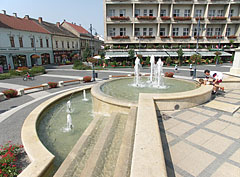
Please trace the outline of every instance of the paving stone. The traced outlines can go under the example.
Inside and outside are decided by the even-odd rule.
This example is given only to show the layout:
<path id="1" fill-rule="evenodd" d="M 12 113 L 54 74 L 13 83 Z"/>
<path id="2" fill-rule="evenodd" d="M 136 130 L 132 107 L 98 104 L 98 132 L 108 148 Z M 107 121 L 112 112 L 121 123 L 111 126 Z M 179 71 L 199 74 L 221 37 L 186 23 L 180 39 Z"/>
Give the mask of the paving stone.
<path id="1" fill-rule="evenodd" d="M 221 118 L 218 120 L 222 120 L 221 119 L 232 123 L 240 125 L 240 118 L 233 116 L 226 115 L 222 115 L 218 118 Z"/>
<path id="2" fill-rule="evenodd" d="M 175 139 L 174 137 L 168 134 L 166 134 L 167 139 L 168 143 Z"/>
<path id="3" fill-rule="evenodd" d="M 182 122 L 175 119 L 168 119 L 170 120 L 163 121 L 165 131 L 166 130 L 167 130 L 173 127 L 174 127 L 179 124 L 182 123 Z"/>
<path id="4" fill-rule="evenodd" d="M 237 167 L 226 162 L 224 164 L 220 166 L 217 170 L 211 177 L 239 177 L 240 175 L 240 168 Z"/>
<path id="5" fill-rule="evenodd" d="M 240 126 L 232 125 L 227 126 L 224 130 L 223 128 L 222 132 L 221 130 L 220 133 L 225 135 L 228 136 L 233 137 L 231 138 L 239 139 L 240 137 Z"/>
<path id="6" fill-rule="evenodd" d="M 196 117 L 200 114 L 190 111 L 186 111 L 182 113 L 181 113 L 176 116 L 177 118 L 186 120 L 187 119 L 191 117 Z"/>
<path id="7" fill-rule="evenodd" d="M 200 174 L 207 166 L 215 160 L 215 157 L 203 151 L 199 150 L 195 148 L 191 151 L 189 151 L 189 153 L 187 157 L 180 161 L 177 165 L 182 169 L 186 171 L 194 176 L 196 176 Z"/>
<path id="8" fill-rule="evenodd" d="M 238 99 L 229 98 L 225 97 L 219 97 L 214 100 L 228 102 L 234 104 L 238 103 L 240 100 Z"/>
<path id="9" fill-rule="evenodd" d="M 216 120 L 212 122 L 205 126 L 207 128 L 214 131 L 219 132 L 226 128 L 226 127 L 230 124 L 219 120 Z"/>
<path id="10" fill-rule="evenodd" d="M 205 121 L 209 119 L 210 118 L 201 114 L 196 115 L 198 116 L 191 117 L 187 117 L 185 120 L 194 124 L 197 124 L 198 125 Z"/>
<path id="11" fill-rule="evenodd" d="M 195 148 L 196 150 L 196 148 L 188 144 L 183 142 L 180 142 L 171 147 L 168 148 L 170 148 L 170 152 L 173 164 L 176 165 L 188 156 L 190 152 L 192 152 Z M 165 157 L 169 160 L 171 159 L 169 157 Z"/>
<path id="12" fill-rule="evenodd" d="M 197 131 L 185 139 L 187 139 L 189 141 L 198 145 L 202 145 L 203 144 L 209 140 L 214 136 L 215 136 L 215 134 L 207 131 L 205 130 L 200 129 L 200 130 Z"/>
<path id="13" fill-rule="evenodd" d="M 197 107 L 193 107 L 195 108 L 191 108 L 191 110 L 196 111 L 203 114 L 210 116 L 214 116 L 213 117 L 217 114 L 219 113 L 216 111 L 208 110 L 205 108 Z"/>
<path id="14" fill-rule="evenodd" d="M 205 103 L 205 107 L 209 107 L 210 108 L 219 110 L 231 113 L 234 113 L 240 106 L 238 105 L 231 104 L 222 102 L 220 101 L 215 101 L 215 100 L 210 102 L 206 104 Z"/>
<path id="15" fill-rule="evenodd" d="M 240 90 L 234 90 L 230 93 L 233 93 L 240 94 Z"/>
<path id="16" fill-rule="evenodd" d="M 227 93 L 223 96 L 225 97 L 232 98 L 240 100 L 240 94 L 238 93 Z"/>
<path id="17" fill-rule="evenodd" d="M 240 148 L 229 158 L 232 160 L 236 162 L 240 163 Z"/>
<path id="18" fill-rule="evenodd" d="M 175 173 L 175 177 L 184 177 L 178 173 Z"/>
<path id="19" fill-rule="evenodd" d="M 182 135 L 191 129 L 195 127 L 186 123 L 183 122 L 179 124 L 169 129 L 168 128 L 168 132 L 175 134 L 175 135 L 180 136 Z"/>
<path id="20" fill-rule="evenodd" d="M 204 147 L 207 149 L 208 149 L 216 153 L 221 154 L 231 145 L 234 141 L 231 140 L 221 136 L 217 135 L 214 136 L 202 145 Z"/>

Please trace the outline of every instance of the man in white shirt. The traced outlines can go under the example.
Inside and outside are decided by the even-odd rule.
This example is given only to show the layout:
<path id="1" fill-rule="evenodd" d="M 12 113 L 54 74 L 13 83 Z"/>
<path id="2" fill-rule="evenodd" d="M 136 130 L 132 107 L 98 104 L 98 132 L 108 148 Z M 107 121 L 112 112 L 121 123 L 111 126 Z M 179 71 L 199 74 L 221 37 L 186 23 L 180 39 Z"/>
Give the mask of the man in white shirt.
<path id="1" fill-rule="evenodd" d="M 224 91 L 224 87 L 220 87 L 219 84 L 222 82 L 223 78 L 223 74 L 221 72 L 215 71 L 205 70 L 204 72 L 206 76 L 207 80 L 209 77 L 213 79 L 213 82 L 212 83 L 214 87 L 213 90 L 214 95 L 218 90 L 219 88 L 223 91 Z"/>

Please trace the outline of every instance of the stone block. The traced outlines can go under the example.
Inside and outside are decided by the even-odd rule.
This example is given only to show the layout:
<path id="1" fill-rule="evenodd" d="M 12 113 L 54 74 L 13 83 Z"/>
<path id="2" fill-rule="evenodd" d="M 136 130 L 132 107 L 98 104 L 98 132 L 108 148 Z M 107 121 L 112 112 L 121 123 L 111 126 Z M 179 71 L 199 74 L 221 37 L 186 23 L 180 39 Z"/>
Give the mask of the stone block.
<path id="1" fill-rule="evenodd" d="M 58 83 L 58 87 L 64 87 L 64 81 L 59 81 Z"/>
<path id="2" fill-rule="evenodd" d="M 18 95 L 21 96 L 25 95 L 24 94 L 24 89 L 18 89 L 17 92 L 18 90 Z"/>
<path id="3" fill-rule="evenodd" d="M 0 93 L 0 101 L 2 101 L 6 99 L 6 98 L 4 94 L 5 93 Z"/>
<path id="4" fill-rule="evenodd" d="M 47 83 L 43 84 L 42 83 L 43 89 L 44 90 L 48 90 L 49 87 Z"/>

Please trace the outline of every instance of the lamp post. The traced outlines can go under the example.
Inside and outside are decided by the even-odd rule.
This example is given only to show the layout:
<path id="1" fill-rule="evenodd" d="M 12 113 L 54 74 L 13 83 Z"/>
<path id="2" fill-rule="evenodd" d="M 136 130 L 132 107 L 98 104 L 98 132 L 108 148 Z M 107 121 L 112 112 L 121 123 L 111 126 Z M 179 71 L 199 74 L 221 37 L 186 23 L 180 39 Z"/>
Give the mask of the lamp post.
<path id="1" fill-rule="evenodd" d="M 198 19 L 197 30 L 197 39 L 196 50 L 196 54 L 198 54 L 198 50 L 199 46 L 198 44 L 199 42 L 199 38 L 200 24 L 200 18 Z M 195 58 L 194 70 L 193 77 L 194 80 L 196 78 L 197 72 L 196 74 L 197 70 L 196 62 L 197 63 Z"/>
<path id="2" fill-rule="evenodd" d="M 90 47 L 91 53 L 91 57 L 95 56 L 94 55 L 93 44 L 93 37 L 92 33 L 93 27 L 92 29 L 92 24 L 90 24 L 91 39 L 91 41 L 90 45 L 91 43 Z M 94 66 L 94 62 L 92 62 L 92 70 L 93 68 L 92 75 L 92 81 L 95 81 L 95 74 L 96 76 Z"/>

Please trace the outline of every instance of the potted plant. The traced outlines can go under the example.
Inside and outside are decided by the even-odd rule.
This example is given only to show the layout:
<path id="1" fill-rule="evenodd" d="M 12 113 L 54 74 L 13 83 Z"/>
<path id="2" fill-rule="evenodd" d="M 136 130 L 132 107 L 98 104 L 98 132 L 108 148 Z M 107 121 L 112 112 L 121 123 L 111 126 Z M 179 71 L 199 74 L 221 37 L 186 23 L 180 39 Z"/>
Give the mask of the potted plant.
<path id="1" fill-rule="evenodd" d="M 90 76 L 84 76 L 83 79 L 84 82 L 91 82 L 92 77 Z"/>
<path id="2" fill-rule="evenodd" d="M 18 93 L 18 91 L 14 89 L 6 89 L 8 90 L 4 90 L 3 93 L 7 98 L 8 99 L 12 98 L 17 97 Z"/>
<path id="3" fill-rule="evenodd" d="M 52 88 L 56 88 L 58 84 L 57 82 L 48 82 L 49 87 Z"/>
<path id="4" fill-rule="evenodd" d="M 172 61 L 170 55 L 168 58 L 167 56 L 166 62 L 167 66 L 171 66 L 170 65 Z"/>
<path id="5" fill-rule="evenodd" d="M 150 66 L 150 58 L 149 55 L 146 59 L 146 65 Z"/>

